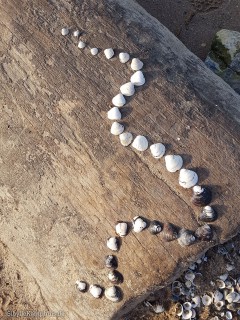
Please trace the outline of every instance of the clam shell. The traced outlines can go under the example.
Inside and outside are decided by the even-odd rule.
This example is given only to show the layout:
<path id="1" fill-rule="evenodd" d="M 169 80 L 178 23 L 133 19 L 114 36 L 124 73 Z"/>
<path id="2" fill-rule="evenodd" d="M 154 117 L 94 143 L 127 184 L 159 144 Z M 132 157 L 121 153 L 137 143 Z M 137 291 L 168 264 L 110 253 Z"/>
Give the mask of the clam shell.
<path id="1" fill-rule="evenodd" d="M 155 220 L 151 221 L 151 222 L 149 226 L 149 230 L 151 234 L 155 235 L 161 232 L 162 230 L 162 225 L 159 221 Z"/>
<path id="2" fill-rule="evenodd" d="M 65 36 L 69 34 L 69 29 L 66 27 L 65 27 L 61 29 L 61 33 L 64 37 Z"/>
<path id="3" fill-rule="evenodd" d="M 204 306 L 208 306 L 212 304 L 212 299 L 213 301 L 212 297 L 206 294 L 204 295 L 203 295 L 202 299 L 202 303 Z"/>
<path id="4" fill-rule="evenodd" d="M 107 255 L 105 258 L 105 265 L 107 268 L 116 269 L 118 266 L 117 258 L 113 255 Z"/>
<path id="5" fill-rule="evenodd" d="M 197 173 L 191 170 L 186 169 L 182 169 L 180 170 L 179 179 L 179 184 L 184 188 L 190 188 L 197 184 L 198 180 L 198 176 Z"/>
<path id="6" fill-rule="evenodd" d="M 178 239 L 177 239 L 179 244 L 184 247 L 184 246 L 188 246 L 192 244 L 196 241 L 196 238 L 193 233 L 189 230 L 183 228 L 183 229 L 180 230 L 178 237 Z"/>
<path id="7" fill-rule="evenodd" d="M 123 281 L 123 277 L 121 273 L 115 270 L 113 270 L 109 272 L 108 277 L 108 278 L 112 283 L 117 284 L 122 283 Z"/>
<path id="8" fill-rule="evenodd" d="M 132 147 L 139 151 L 145 151 L 148 147 L 148 141 L 145 136 L 138 135 L 134 140 L 132 144 Z"/>
<path id="9" fill-rule="evenodd" d="M 196 317 L 196 313 L 195 309 L 191 309 L 192 313 L 191 319 L 195 319 Z"/>
<path id="10" fill-rule="evenodd" d="M 175 306 L 175 308 L 174 306 L 175 312 L 177 316 L 181 316 L 183 312 L 183 308 L 182 304 L 178 302 Z"/>
<path id="11" fill-rule="evenodd" d="M 192 298 L 192 303 L 193 301 L 192 306 L 194 308 L 199 307 L 201 303 L 201 299 L 200 296 L 196 296 Z"/>
<path id="12" fill-rule="evenodd" d="M 119 135 L 120 141 L 120 142 L 123 146 L 127 146 L 130 145 L 133 139 L 133 135 L 129 132 L 125 132 Z"/>
<path id="13" fill-rule="evenodd" d="M 183 320 L 191 319 L 192 317 L 192 310 L 183 310 L 182 317 Z"/>
<path id="14" fill-rule="evenodd" d="M 208 241 L 212 240 L 213 236 L 213 232 L 211 226 L 210 226 L 206 224 L 198 228 L 195 232 L 195 236 L 200 240 L 204 241 Z"/>
<path id="15" fill-rule="evenodd" d="M 170 223 L 166 223 L 163 225 L 163 229 L 162 234 L 164 240 L 168 242 L 172 241 L 178 238 L 178 232 L 177 228 L 172 224 Z"/>
<path id="16" fill-rule="evenodd" d="M 218 301 L 214 303 L 215 309 L 219 311 L 222 309 L 225 304 L 224 301 Z"/>
<path id="17" fill-rule="evenodd" d="M 115 229 L 117 234 L 121 237 L 125 237 L 127 235 L 128 231 L 128 224 L 126 222 L 120 221 L 116 224 Z"/>
<path id="18" fill-rule="evenodd" d="M 108 48 L 104 50 L 105 57 L 108 59 L 111 59 L 114 55 L 114 50 L 112 48 Z"/>
<path id="19" fill-rule="evenodd" d="M 212 193 L 210 189 L 206 187 L 202 187 L 202 186 L 197 185 L 193 187 L 193 195 L 191 199 L 191 201 L 194 205 L 199 206 L 201 207 L 206 206 L 211 202 L 212 198 Z"/>
<path id="20" fill-rule="evenodd" d="M 126 101 L 122 93 L 117 94 L 114 98 L 113 96 L 112 103 L 113 105 L 117 107 L 123 107 L 121 106 L 125 105 Z"/>
<path id="21" fill-rule="evenodd" d="M 186 280 L 188 280 L 192 282 L 195 278 L 195 273 L 192 271 L 188 270 L 185 274 L 184 276 Z"/>
<path id="22" fill-rule="evenodd" d="M 122 298 L 122 293 L 120 288 L 116 286 L 112 286 L 105 289 L 105 295 L 107 299 L 113 302 L 119 302 Z"/>
<path id="23" fill-rule="evenodd" d="M 107 246 L 110 250 L 114 251 L 118 251 L 119 249 L 119 239 L 116 237 L 112 237 L 108 238 L 107 242 Z"/>
<path id="24" fill-rule="evenodd" d="M 108 118 L 108 119 L 113 120 L 120 120 L 121 118 L 121 113 L 118 107 L 114 107 L 110 109 L 107 114 Z"/>
<path id="25" fill-rule="evenodd" d="M 154 158 L 159 159 L 165 154 L 165 146 L 161 143 L 155 143 L 150 146 L 150 150 L 152 155 Z"/>
<path id="26" fill-rule="evenodd" d="M 225 317 L 226 315 L 226 320 L 230 320 L 233 319 L 232 312 L 230 311 L 226 311 Z"/>
<path id="27" fill-rule="evenodd" d="M 90 51 L 93 56 L 97 55 L 98 53 L 98 48 L 91 48 L 91 50 Z"/>
<path id="28" fill-rule="evenodd" d="M 143 71 L 136 71 L 131 77 L 130 81 L 136 86 L 140 86 L 144 84 L 145 84 L 145 78 L 142 72 Z"/>
<path id="29" fill-rule="evenodd" d="M 126 96 L 131 96 L 135 93 L 135 89 L 133 83 L 129 82 L 128 82 L 124 84 L 120 87 L 120 89 L 121 93 Z"/>
<path id="30" fill-rule="evenodd" d="M 85 48 L 86 44 L 85 42 L 81 41 L 79 41 L 78 46 L 78 48 L 82 49 Z"/>
<path id="31" fill-rule="evenodd" d="M 181 156 L 177 155 L 168 155 L 164 157 L 166 158 L 165 159 L 166 169 L 170 172 L 177 172 L 175 171 L 180 170 L 183 164 L 183 160 Z"/>
<path id="32" fill-rule="evenodd" d="M 84 292 L 88 291 L 87 290 L 87 283 L 84 281 L 77 280 L 76 283 L 76 287 L 79 291 Z"/>
<path id="33" fill-rule="evenodd" d="M 222 298 L 224 297 L 222 293 L 218 290 L 217 289 L 214 293 L 214 302 L 216 303 L 224 299 Z"/>
<path id="34" fill-rule="evenodd" d="M 198 220 L 204 222 L 212 222 L 216 220 L 217 218 L 217 214 L 215 210 L 210 206 L 205 206 L 202 211 L 199 215 Z"/>
<path id="35" fill-rule="evenodd" d="M 111 128 L 111 134 L 116 135 L 120 135 L 124 130 L 124 126 L 121 124 L 117 122 L 113 122 Z"/>
<path id="36" fill-rule="evenodd" d="M 235 311 L 240 310 L 240 306 L 239 303 L 230 303 L 232 304 L 227 304 L 227 306 L 226 306 L 228 310 L 233 311 Z"/>
<path id="37" fill-rule="evenodd" d="M 215 283 L 217 288 L 222 289 L 226 288 L 224 287 L 226 286 L 224 281 L 220 279 L 217 279 Z"/>
<path id="38" fill-rule="evenodd" d="M 225 298 L 225 300 L 229 301 L 227 302 L 229 303 L 238 302 L 238 301 L 240 298 L 240 294 L 234 291 L 235 292 L 230 292 Z"/>
<path id="39" fill-rule="evenodd" d="M 103 292 L 103 289 L 98 285 L 93 284 L 95 285 L 90 285 L 89 291 L 94 298 L 100 298 Z"/>
<path id="40" fill-rule="evenodd" d="M 80 31 L 79 30 L 75 30 L 73 33 L 73 36 L 78 38 L 80 35 Z"/>
<path id="41" fill-rule="evenodd" d="M 135 71 L 137 71 L 141 69 L 142 69 L 143 65 L 143 62 L 137 58 L 133 58 L 131 64 L 131 69 Z"/>
<path id="42" fill-rule="evenodd" d="M 119 52 L 119 59 L 121 63 L 125 63 L 130 59 L 130 55 L 129 54 L 125 52 L 121 52 L 120 54 Z"/>
<path id="43" fill-rule="evenodd" d="M 138 233 L 144 230 L 147 226 L 147 222 L 140 216 L 137 216 L 133 218 L 133 223 L 132 221 L 133 227 L 133 231 L 137 233 Z"/>
<path id="44" fill-rule="evenodd" d="M 192 306 L 192 304 L 191 303 L 187 301 L 188 302 L 184 302 L 183 304 L 183 308 L 186 310 L 191 310 Z"/>

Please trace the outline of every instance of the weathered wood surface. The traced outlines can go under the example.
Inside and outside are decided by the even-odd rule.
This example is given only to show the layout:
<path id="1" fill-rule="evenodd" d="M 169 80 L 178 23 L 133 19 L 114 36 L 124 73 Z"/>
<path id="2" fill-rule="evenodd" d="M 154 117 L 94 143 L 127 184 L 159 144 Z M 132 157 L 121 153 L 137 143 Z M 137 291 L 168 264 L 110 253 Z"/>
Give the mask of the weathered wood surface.
<path id="1" fill-rule="evenodd" d="M 213 74 L 164 27 L 133 2 L 120 0 L 104 1 L 67 1 L 41 0 L 35 1 L 1 0 L 1 7 L 1 165 L 0 184 L 1 208 L 1 239 L 32 275 L 39 286 L 46 305 L 52 310 L 62 310 L 66 312 L 66 319 L 117 319 L 152 291 L 165 285 L 180 273 L 189 263 L 210 246 L 228 239 L 239 231 L 239 147 L 240 97 L 227 85 Z M 214 203 L 219 213 L 219 219 L 214 223 L 216 235 L 213 243 L 199 243 L 187 248 L 181 248 L 177 242 L 163 243 L 160 236 L 153 237 L 146 231 L 140 234 L 130 233 L 122 242 L 121 251 L 117 254 L 119 261 L 119 271 L 124 274 L 123 301 L 117 305 L 104 299 L 94 300 L 88 293 L 81 295 L 75 291 L 74 284 L 77 279 L 85 279 L 89 284 L 98 283 L 106 287 L 108 283 L 103 261 L 107 253 L 106 238 L 114 233 L 114 225 L 117 219 L 130 221 L 135 215 L 172 222 L 179 226 L 195 230 L 198 225 L 196 217 L 199 211 L 190 204 L 191 191 L 182 189 L 178 184 L 178 173 L 170 174 L 165 170 L 164 161 L 152 159 L 150 152 L 139 153 L 121 146 L 117 138 L 110 134 L 110 122 L 105 118 L 111 99 L 118 91 L 120 85 L 128 81 L 132 72 L 128 66 L 119 63 L 117 56 L 108 62 L 101 51 L 97 57 L 92 57 L 87 48 L 83 51 L 79 50 L 73 37 L 61 37 L 60 30 L 65 25 L 85 31 L 83 37 L 89 45 L 101 48 L 114 47 L 117 53 L 123 50 L 145 61 L 146 85 L 139 89 L 124 108 L 124 122 L 127 128 L 135 134 L 144 134 L 153 142 L 164 142 L 167 146 L 167 154 L 174 153 L 183 155 L 186 168 L 195 168 L 200 178 L 200 183 L 210 185 L 214 193 Z"/>

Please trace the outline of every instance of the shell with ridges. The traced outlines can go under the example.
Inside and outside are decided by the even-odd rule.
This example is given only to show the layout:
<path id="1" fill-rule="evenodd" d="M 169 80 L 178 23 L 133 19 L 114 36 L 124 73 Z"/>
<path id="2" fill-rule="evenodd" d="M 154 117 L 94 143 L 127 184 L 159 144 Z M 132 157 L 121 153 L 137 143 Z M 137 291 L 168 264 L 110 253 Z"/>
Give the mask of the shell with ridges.
<path id="1" fill-rule="evenodd" d="M 136 71 L 131 77 L 130 81 L 136 86 L 140 86 L 144 84 L 145 84 L 145 78 L 142 72 L 143 71 Z"/>
<path id="2" fill-rule="evenodd" d="M 112 255 L 107 255 L 105 258 L 105 265 L 107 268 L 116 269 L 118 266 L 118 262 L 116 256 Z"/>
<path id="3" fill-rule="evenodd" d="M 120 87 L 120 89 L 121 93 L 126 96 L 131 96 L 135 93 L 135 89 L 133 83 L 129 82 L 128 82 L 124 84 Z"/>
<path id="4" fill-rule="evenodd" d="M 132 133 L 128 132 L 125 132 L 119 135 L 120 143 L 124 146 L 129 146 L 131 143 L 133 139 L 133 137 Z"/>
<path id="5" fill-rule="evenodd" d="M 143 65 L 143 62 L 137 58 L 133 58 L 131 64 L 131 69 L 135 71 L 140 71 L 138 70 L 142 69 Z"/>
<path id="6" fill-rule="evenodd" d="M 108 119 L 113 120 L 120 120 L 121 118 L 121 113 L 118 107 L 114 107 L 110 109 L 107 113 Z"/>
<path id="7" fill-rule="evenodd" d="M 165 150 L 166 150 L 164 145 L 161 143 L 155 143 L 150 146 L 150 150 L 153 157 L 157 159 L 160 159 L 165 154 Z"/>
<path id="8" fill-rule="evenodd" d="M 155 220 L 151 221 L 151 222 L 149 226 L 149 232 L 154 235 L 155 235 L 161 232 L 162 230 L 162 225 L 159 221 Z"/>
<path id="9" fill-rule="evenodd" d="M 100 298 L 103 292 L 103 289 L 98 285 L 97 285 L 93 284 L 95 285 L 90 285 L 89 291 L 92 295 L 94 298 Z"/>
<path id="10" fill-rule="evenodd" d="M 116 135 L 120 135 L 124 130 L 124 126 L 121 124 L 117 122 L 113 122 L 111 127 L 111 131 L 110 129 L 111 134 Z"/>
<path id="11" fill-rule="evenodd" d="M 112 237 L 108 238 L 107 242 L 107 246 L 110 250 L 114 251 L 118 251 L 119 249 L 119 239 L 116 237 Z"/>
<path id="12" fill-rule="evenodd" d="M 191 199 L 191 201 L 194 205 L 199 206 L 206 206 L 211 202 L 212 198 L 212 193 L 210 189 L 209 188 L 197 185 L 193 187 L 193 195 Z"/>
<path id="13" fill-rule="evenodd" d="M 127 235 L 128 231 L 128 224 L 126 222 L 120 221 L 116 224 L 115 229 L 117 234 L 121 237 L 125 237 Z"/>
<path id="14" fill-rule="evenodd" d="M 133 231 L 137 233 L 138 233 L 144 230 L 147 226 L 147 222 L 140 216 L 137 216 L 133 218 L 133 223 L 132 221 L 133 227 Z"/>
<path id="15" fill-rule="evenodd" d="M 123 281 L 123 277 L 121 273 L 115 270 L 113 270 L 109 272 L 108 277 L 108 278 L 112 283 L 117 284 L 122 283 Z"/>
<path id="16" fill-rule="evenodd" d="M 183 164 L 183 160 L 181 156 L 177 155 L 168 155 L 164 157 L 166 158 L 165 159 L 166 169 L 170 172 L 177 172 L 175 171 L 180 170 Z"/>
<path id="17" fill-rule="evenodd" d="M 199 213 L 198 219 L 199 221 L 206 222 L 212 222 L 216 220 L 217 218 L 217 214 L 215 210 L 210 206 L 205 206 L 200 214 Z"/>
<path id="18" fill-rule="evenodd" d="M 104 50 L 105 57 L 108 59 L 111 59 L 114 55 L 114 50 L 112 48 L 108 48 Z"/>
<path id="19" fill-rule="evenodd" d="M 113 105 L 118 107 L 122 107 L 124 104 L 125 106 L 126 100 L 123 95 L 124 94 L 121 93 L 117 94 L 114 98 L 113 96 L 112 103 Z"/>
<path id="20" fill-rule="evenodd" d="M 119 59 L 121 63 L 125 63 L 130 59 L 130 55 L 129 54 L 125 52 L 121 52 L 120 54 L 119 52 Z"/>
<path id="21" fill-rule="evenodd" d="M 109 287 L 105 289 L 105 294 L 106 298 L 113 302 L 119 302 L 122 298 L 122 293 L 120 288 L 116 286 L 111 286 L 113 287 Z"/>
<path id="22" fill-rule="evenodd" d="M 197 184 L 198 180 L 198 176 L 197 173 L 191 170 L 186 169 L 182 169 L 180 170 L 179 179 L 179 184 L 184 188 L 190 188 Z"/>
<path id="23" fill-rule="evenodd" d="M 183 228 L 183 229 L 180 230 L 178 237 L 178 239 L 177 239 L 179 244 L 184 247 L 184 246 L 188 246 L 192 244 L 196 241 L 196 238 L 193 233 L 189 230 Z"/>
<path id="24" fill-rule="evenodd" d="M 162 235 L 164 240 L 168 242 L 172 241 L 178 238 L 178 232 L 177 227 L 170 223 L 164 223 L 163 228 Z"/>
<path id="25" fill-rule="evenodd" d="M 137 150 L 140 151 L 145 151 L 148 147 L 148 140 L 146 139 L 147 138 L 141 135 L 138 135 L 134 140 L 132 144 L 132 147 Z"/>
<path id="26" fill-rule="evenodd" d="M 197 229 L 195 232 L 195 236 L 200 240 L 205 241 L 211 241 L 213 237 L 213 231 L 211 227 L 212 226 L 210 226 L 206 224 L 198 228 Z"/>

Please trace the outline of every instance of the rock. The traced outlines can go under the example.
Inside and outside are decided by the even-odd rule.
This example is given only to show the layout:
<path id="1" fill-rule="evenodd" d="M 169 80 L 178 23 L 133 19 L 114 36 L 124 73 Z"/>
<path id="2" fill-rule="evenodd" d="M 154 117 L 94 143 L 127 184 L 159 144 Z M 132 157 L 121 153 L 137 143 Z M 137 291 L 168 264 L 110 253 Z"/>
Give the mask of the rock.
<path id="1" fill-rule="evenodd" d="M 230 68 L 234 71 L 238 73 L 240 73 L 240 53 L 237 53 L 233 59 L 230 65 Z"/>

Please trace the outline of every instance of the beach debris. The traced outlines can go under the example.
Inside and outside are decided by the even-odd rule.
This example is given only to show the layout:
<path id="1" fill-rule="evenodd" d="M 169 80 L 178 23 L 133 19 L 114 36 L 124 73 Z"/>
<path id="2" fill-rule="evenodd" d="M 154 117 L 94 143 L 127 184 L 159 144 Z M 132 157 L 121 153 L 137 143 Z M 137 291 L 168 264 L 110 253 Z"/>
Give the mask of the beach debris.
<path id="1" fill-rule="evenodd" d="M 144 219 L 144 218 L 140 216 L 135 216 L 137 217 L 134 217 L 132 222 L 133 226 L 133 231 L 137 233 L 141 232 L 142 231 L 147 227 L 147 223 Z"/>
<path id="2" fill-rule="evenodd" d="M 132 147 L 137 150 L 140 151 L 145 151 L 148 147 L 148 140 L 146 139 L 147 138 L 141 135 L 138 135 L 134 140 L 132 144 Z"/>
<path id="3" fill-rule="evenodd" d="M 116 269 L 118 268 L 118 264 L 116 256 L 112 255 L 107 255 L 105 258 L 105 266 L 108 268 L 112 269 Z"/>
<path id="4" fill-rule="evenodd" d="M 210 189 L 209 188 L 197 185 L 193 187 L 193 195 L 191 199 L 191 201 L 194 205 L 199 206 L 201 207 L 206 206 L 211 202 L 212 198 L 212 193 Z"/>
<path id="5" fill-rule="evenodd" d="M 190 188 L 197 184 L 198 180 L 198 176 L 197 173 L 191 170 L 186 169 L 182 169 L 180 170 L 179 179 L 179 184 L 184 188 Z"/>
<path id="6" fill-rule="evenodd" d="M 116 135 L 120 135 L 124 130 L 124 126 L 121 124 L 117 122 L 113 122 L 111 127 L 111 131 L 110 129 L 111 134 Z"/>
<path id="7" fill-rule="evenodd" d="M 170 172 L 177 172 L 175 171 L 180 170 L 183 164 L 183 160 L 181 156 L 177 155 L 168 155 L 164 157 L 166 158 L 165 159 L 166 169 Z"/>
<path id="8" fill-rule="evenodd" d="M 125 63 L 129 61 L 130 57 L 130 55 L 129 54 L 125 52 L 121 52 L 120 54 L 119 52 L 119 59 L 121 63 Z"/>
<path id="9" fill-rule="evenodd" d="M 102 296 L 103 290 L 99 285 L 95 284 L 91 285 L 90 286 L 89 291 L 94 298 L 100 298 Z"/>
<path id="10" fill-rule="evenodd" d="M 143 65 L 143 62 L 137 58 L 133 58 L 131 64 L 131 69 L 135 71 L 140 71 L 138 70 L 142 69 Z"/>
<path id="11" fill-rule="evenodd" d="M 118 221 L 115 227 L 116 233 L 121 237 L 125 237 L 127 235 L 128 231 L 128 225 L 127 223 L 122 221 Z"/>
<path id="12" fill-rule="evenodd" d="M 133 137 L 132 133 L 128 132 L 123 132 L 123 133 L 119 135 L 120 141 L 120 143 L 124 146 L 129 146 L 131 143 L 133 139 Z"/>
<path id="13" fill-rule="evenodd" d="M 121 106 L 125 105 L 126 101 L 122 93 L 117 94 L 114 98 L 113 96 L 112 103 L 113 105 L 117 107 L 123 107 Z"/>
<path id="14" fill-rule="evenodd" d="M 126 96 L 132 96 L 135 92 L 134 84 L 132 82 L 128 82 L 124 84 L 120 87 L 120 89 L 121 93 Z"/>
<path id="15" fill-rule="evenodd" d="M 200 214 L 199 213 L 198 219 L 199 221 L 204 222 L 212 222 L 216 220 L 217 218 L 217 212 L 210 206 L 205 206 Z"/>
<path id="16" fill-rule="evenodd" d="M 107 113 L 108 119 L 113 120 L 120 120 L 121 118 L 121 113 L 118 107 L 114 107 L 110 109 Z"/>
<path id="17" fill-rule="evenodd" d="M 165 146 L 161 143 L 155 143 L 150 146 L 150 150 L 152 155 L 155 159 L 160 159 L 165 153 Z"/>
<path id="18" fill-rule="evenodd" d="M 107 299 L 113 302 L 119 302 L 122 298 L 122 293 L 120 288 L 116 286 L 112 286 L 105 289 L 105 295 Z"/>
<path id="19" fill-rule="evenodd" d="M 141 85 L 145 84 L 145 78 L 142 72 L 143 71 L 136 71 L 131 77 L 130 81 L 136 86 L 143 86 Z"/>
<path id="20" fill-rule="evenodd" d="M 114 55 L 114 50 L 112 48 L 108 48 L 104 50 L 105 57 L 108 59 L 111 59 Z"/>
<path id="21" fill-rule="evenodd" d="M 114 251 L 118 251 L 119 250 L 120 242 L 119 244 L 119 239 L 116 237 L 109 237 L 107 241 L 107 246 L 110 250 Z"/>

